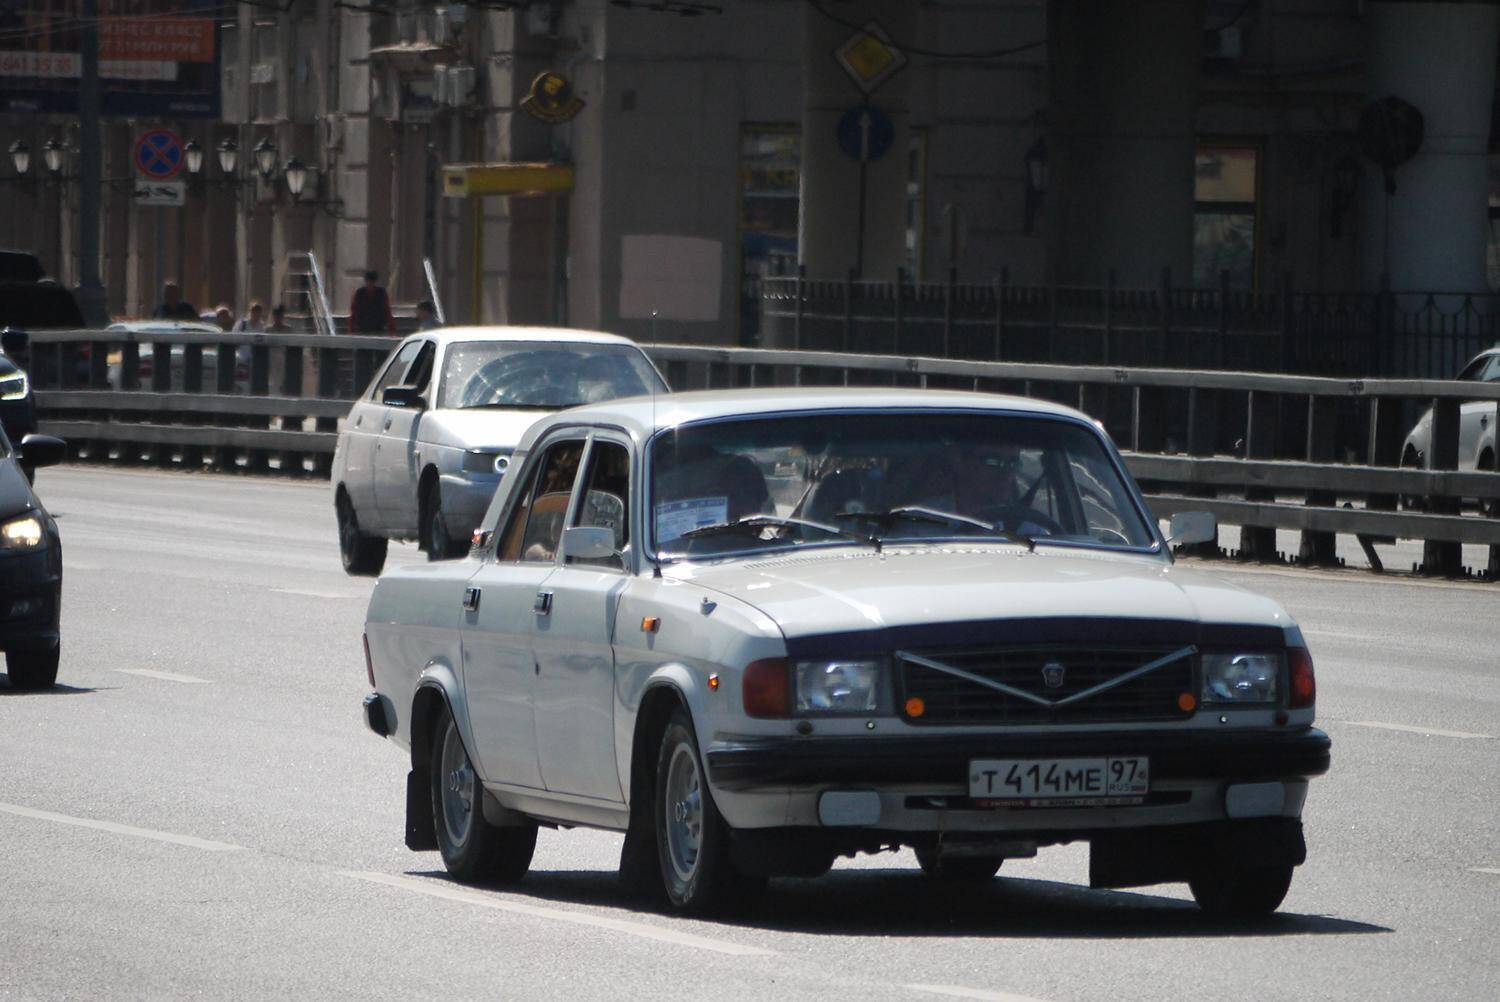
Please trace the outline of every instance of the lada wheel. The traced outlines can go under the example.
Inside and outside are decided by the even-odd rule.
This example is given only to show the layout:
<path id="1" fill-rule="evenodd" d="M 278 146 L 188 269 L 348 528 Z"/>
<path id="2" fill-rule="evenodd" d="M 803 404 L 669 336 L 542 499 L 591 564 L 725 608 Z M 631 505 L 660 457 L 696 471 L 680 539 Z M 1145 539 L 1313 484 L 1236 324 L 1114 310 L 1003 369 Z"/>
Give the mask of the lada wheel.
<path id="1" fill-rule="evenodd" d="M 456 878 L 464 882 L 492 881 L 509 884 L 518 881 L 527 873 L 534 852 L 537 830 L 534 824 L 501 827 L 492 824 L 484 818 L 482 784 L 473 767 L 451 713 L 445 708 L 436 729 L 430 758 L 431 794 L 438 845 L 446 868 Z"/>
<path id="2" fill-rule="evenodd" d="M 361 532 L 353 506 L 344 494 L 340 494 L 336 506 L 340 549 L 343 566 L 347 574 L 359 576 L 378 576 L 387 556 L 388 540 L 383 537 L 370 536 Z"/>
<path id="3" fill-rule="evenodd" d="M 717 809 L 708 785 L 689 716 L 679 708 L 667 723 L 658 755 L 655 798 L 656 838 L 664 889 L 671 906 L 681 911 L 701 914 L 722 911 L 747 901 L 764 886 L 764 881 L 738 873 L 729 859 L 730 831 Z"/>
<path id="4" fill-rule="evenodd" d="M 49 688 L 55 685 L 60 657 L 60 643 L 47 647 L 10 649 L 5 655 L 6 669 L 13 689 L 25 691 L 35 691 Z"/>
<path id="5" fill-rule="evenodd" d="M 915 853 L 919 864 L 926 875 L 936 880 L 952 882 L 978 883 L 993 879 L 1003 863 L 1003 857 L 978 856 L 974 857 L 942 857 L 934 849 L 916 848 Z"/>
<path id="6" fill-rule="evenodd" d="M 1188 880 L 1190 889 L 1200 909 L 1210 915 L 1226 917 L 1255 917 L 1269 915 L 1279 907 L 1287 894 L 1292 878 L 1293 866 L 1249 866 L 1230 869 L 1206 871 Z"/>

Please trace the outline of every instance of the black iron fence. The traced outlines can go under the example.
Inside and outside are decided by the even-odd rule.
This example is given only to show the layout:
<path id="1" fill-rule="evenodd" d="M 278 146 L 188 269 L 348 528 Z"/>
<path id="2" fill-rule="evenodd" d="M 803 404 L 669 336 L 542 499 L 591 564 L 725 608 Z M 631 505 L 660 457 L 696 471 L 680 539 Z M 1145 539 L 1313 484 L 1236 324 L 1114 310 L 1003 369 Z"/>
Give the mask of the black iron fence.
<path id="1" fill-rule="evenodd" d="M 1230 288 L 1226 274 L 1216 289 L 1178 287 L 1167 270 L 1156 288 L 1119 287 L 1111 278 L 1103 286 L 1017 285 L 1004 272 L 991 284 L 856 280 L 808 280 L 804 274 L 764 278 L 749 292 L 760 304 L 763 347 L 1000 361 L 1254 371 L 1334 376 L 1450 378 L 1479 351 L 1500 342 L 1500 295 L 1394 291 L 1387 283 L 1370 293 L 1298 292 L 1288 276 L 1274 292 L 1249 292 Z"/>

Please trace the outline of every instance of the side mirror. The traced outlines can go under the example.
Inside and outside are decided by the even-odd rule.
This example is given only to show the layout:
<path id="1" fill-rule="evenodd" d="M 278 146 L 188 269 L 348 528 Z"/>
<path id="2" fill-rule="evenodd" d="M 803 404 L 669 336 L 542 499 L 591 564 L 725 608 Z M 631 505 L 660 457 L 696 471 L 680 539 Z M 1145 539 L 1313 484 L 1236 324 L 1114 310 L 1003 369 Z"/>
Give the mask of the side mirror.
<path id="1" fill-rule="evenodd" d="M 561 545 L 562 554 L 565 562 L 569 560 L 595 560 L 606 559 L 619 555 L 614 545 L 614 531 L 607 527 L 585 526 L 573 526 L 564 530 Z"/>
<path id="2" fill-rule="evenodd" d="M 1207 512 L 1179 512 L 1170 517 L 1167 545 L 1188 545 L 1212 541 L 1216 537 L 1217 529 L 1216 516 Z"/>
<path id="3" fill-rule="evenodd" d="M 25 467 L 36 468 L 54 465 L 63 461 L 66 454 L 66 443 L 61 439 L 51 436 L 36 434 L 28 434 L 23 437 L 17 450 L 18 459 Z"/>
<path id="4" fill-rule="evenodd" d="M 385 388 L 382 394 L 382 403 L 389 406 L 408 407 L 418 409 L 426 409 L 427 403 L 416 386 L 393 386 Z"/>

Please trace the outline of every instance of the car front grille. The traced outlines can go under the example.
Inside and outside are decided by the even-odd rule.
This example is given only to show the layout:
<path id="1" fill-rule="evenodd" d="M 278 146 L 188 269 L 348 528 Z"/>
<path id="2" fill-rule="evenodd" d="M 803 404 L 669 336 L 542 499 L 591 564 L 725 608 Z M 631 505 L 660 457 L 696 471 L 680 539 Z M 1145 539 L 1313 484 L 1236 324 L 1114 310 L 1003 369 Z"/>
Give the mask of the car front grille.
<path id="1" fill-rule="evenodd" d="M 915 724 L 1034 724 L 1102 723 L 1184 719 L 1192 715 L 1192 703 L 1185 711 L 1180 700 L 1184 693 L 1195 695 L 1195 653 L 1188 653 L 1126 682 L 1075 702 L 1055 704 L 1182 650 L 1175 647 L 1089 647 L 1033 645 L 978 649 L 943 649 L 896 653 L 896 662 L 902 691 L 899 703 L 908 722 Z M 1046 705 L 963 678 L 954 671 L 988 680 L 1045 700 Z M 922 713 L 912 715 L 913 698 L 921 699 Z M 919 663 L 915 658 L 943 665 L 954 672 Z"/>

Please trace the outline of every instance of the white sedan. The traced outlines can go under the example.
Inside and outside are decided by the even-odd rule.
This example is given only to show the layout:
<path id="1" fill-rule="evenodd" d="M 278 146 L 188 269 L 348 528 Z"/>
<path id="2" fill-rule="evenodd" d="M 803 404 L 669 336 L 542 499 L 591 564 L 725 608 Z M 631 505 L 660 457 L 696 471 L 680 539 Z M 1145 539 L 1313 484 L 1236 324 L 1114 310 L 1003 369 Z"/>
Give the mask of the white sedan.
<path id="1" fill-rule="evenodd" d="M 1169 545 L 1210 536 L 1212 517 L 1180 514 L 1164 538 L 1107 437 L 1081 413 L 1038 401 L 955 392 L 814 389 L 707 392 L 619 401 L 556 414 L 526 432 L 467 560 L 387 572 L 375 587 L 366 620 L 368 726 L 408 750 L 407 846 L 437 850 L 458 879 L 519 880 L 528 869 L 539 825 L 623 831 L 622 877 L 686 912 L 731 907 L 776 875 L 817 876 L 841 856 L 908 845 L 934 880 L 988 881 L 1005 861 L 1073 840 L 1091 843 L 1091 884 L 1115 888 L 1185 880 L 1206 911 L 1260 915 L 1278 907 L 1305 852 L 1301 815 L 1310 780 L 1329 768 L 1330 740 L 1314 726 L 1314 666 L 1297 625 L 1276 603 L 1174 564 Z"/>
<path id="2" fill-rule="evenodd" d="M 580 330 L 518 327 L 457 327 L 418 333 L 403 340 L 347 416 L 338 440 L 331 474 L 343 566 L 349 574 L 378 575 L 384 563 L 389 539 L 415 539 L 433 561 L 462 555 L 507 468 L 516 443 L 537 418 L 565 408 L 632 395 L 666 392 L 666 383 L 639 347 L 625 337 Z"/>
<path id="3" fill-rule="evenodd" d="M 1458 470 L 1496 470 L 1497 404 L 1492 401 L 1464 401 L 1460 406 L 1459 441 L 1457 463 Z M 1402 468 L 1427 468 L 1431 438 L 1433 414 L 1429 408 L 1410 431 L 1403 446 L 1401 464 Z M 1458 381 L 1492 384 L 1500 384 L 1500 346 L 1480 353 L 1454 379 Z M 1485 499 L 1480 503 L 1487 513 L 1495 514 L 1500 506 L 1492 499 Z M 1407 507 L 1421 507 L 1422 498 L 1407 499 Z"/>

